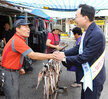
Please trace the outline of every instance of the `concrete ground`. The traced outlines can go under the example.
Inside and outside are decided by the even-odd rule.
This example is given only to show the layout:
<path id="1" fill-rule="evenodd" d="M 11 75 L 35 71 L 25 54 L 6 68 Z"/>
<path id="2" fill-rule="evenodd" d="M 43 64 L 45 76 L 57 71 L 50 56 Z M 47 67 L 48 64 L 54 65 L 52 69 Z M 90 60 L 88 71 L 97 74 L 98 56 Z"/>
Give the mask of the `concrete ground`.
<path id="1" fill-rule="evenodd" d="M 40 84 L 37 91 L 35 89 L 37 82 L 37 78 L 38 74 L 42 68 L 43 67 L 43 63 L 47 62 L 45 61 L 35 61 L 34 63 L 33 61 L 32 67 L 34 68 L 33 71 L 33 72 L 25 74 L 25 75 L 20 76 L 20 97 L 21 95 L 20 99 L 43 99 L 43 94 L 42 81 Z M 60 78 L 59 85 L 62 86 L 66 86 L 67 88 L 67 90 L 63 91 L 62 90 L 58 92 L 57 97 L 56 99 L 80 99 L 81 88 L 80 87 L 78 88 L 73 88 L 69 86 L 75 81 L 75 74 L 74 72 L 70 72 L 66 70 L 66 68 L 62 66 L 62 72 L 60 76 Z M 105 82 L 103 91 L 100 99 L 108 99 L 108 79 L 105 80 L 107 81 Z M 106 72 L 107 74 L 105 75 L 108 75 L 108 55 L 107 57 L 108 53 L 108 45 L 106 45 L 106 52 L 105 57 L 106 57 L 105 61 L 106 67 Z M 67 49 L 71 47 L 73 45 L 73 41 L 69 40 L 65 40 L 64 38 L 64 41 L 69 43 L 69 47 Z M 0 96 L 0 99 L 5 99 L 5 98 Z M 108 78 L 108 76 L 106 77 Z"/>

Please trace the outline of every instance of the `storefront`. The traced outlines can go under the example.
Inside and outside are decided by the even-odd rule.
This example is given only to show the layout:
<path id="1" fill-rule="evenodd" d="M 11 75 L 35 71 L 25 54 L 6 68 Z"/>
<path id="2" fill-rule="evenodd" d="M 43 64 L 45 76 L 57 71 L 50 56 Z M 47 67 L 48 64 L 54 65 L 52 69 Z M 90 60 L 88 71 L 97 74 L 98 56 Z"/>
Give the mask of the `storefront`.
<path id="1" fill-rule="evenodd" d="M 104 33 L 104 30 L 105 20 L 95 20 L 95 22 L 103 31 Z"/>
<path id="2" fill-rule="evenodd" d="M 31 13 L 26 12 L 21 8 L 18 9 L 14 7 L 11 7 L 7 5 L 6 6 L 2 4 L 0 4 L 0 56 L 1 56 L 4 45 L 3 44 L 2 36 L 4 28 L 4 24 L 7 23 L 9 23 L 10 27 L 11 30 L 13 28 L 13 24 L 15 20 L 19 18 L 23 18 L 30 21 L 31 25 L 30 23 L 30 29 L 31 31 L 30 36 L 27 41 L 28 44 L 34 51 L 39 52 L 43 52 L 44 54 L 46 47 L 46 42 L 47 36 L 49 25 L 50 22 L 44 18 L 34 15 Z M 13 31 L 14 33 L 14 30 Z"/>
<path id="3" fill-rule="evenodd" d="M 16 16 L 18 16 L 22 14 L 24 12 L 22 11 L 21 10 L 16 8 L 12 6 L 8 6 L 10 5 L 0 3 L 0 56 L 1 56 L 4 45 L 3 42 L 2 38 L 3 39 L 2 37 L 4 29 L 4 25 L 5 23 L 9 23 L 10 27 L 11 30 L 13 27 L 13 23 L 15 20 Z"/>

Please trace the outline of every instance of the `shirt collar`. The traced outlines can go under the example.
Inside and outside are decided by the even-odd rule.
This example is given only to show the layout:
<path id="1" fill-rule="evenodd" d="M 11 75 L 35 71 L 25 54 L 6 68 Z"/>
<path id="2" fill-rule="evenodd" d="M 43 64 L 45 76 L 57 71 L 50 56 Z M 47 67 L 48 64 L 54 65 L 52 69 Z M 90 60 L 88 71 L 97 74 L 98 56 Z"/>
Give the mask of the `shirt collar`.
<path id="1" fill-rule="evenodd" d="M 22 37 L 19 35 L 15 33 L 15 36 L 19 37 L 21 39 L 26 42 L 26 40 Z"/>
<path id="2" fill-rule="evenodd" d="M 90 24 L 90 25 L 87 30 L 93 30 L 93 29 L 96 24 L 94 21 Z"/>
<path id="3" fill-rule="evenodd" d="M 97 24 L 93 21 L 89 26 L 86 32 L 86 36 L 90 34 L 90 33 L 94 28 L 96 25 Z"/>
<path id="4" fill-rule="evenodd" d="M 81 39 L 81 35 L 80 37 L 76 40 L 80 40 Z"/>

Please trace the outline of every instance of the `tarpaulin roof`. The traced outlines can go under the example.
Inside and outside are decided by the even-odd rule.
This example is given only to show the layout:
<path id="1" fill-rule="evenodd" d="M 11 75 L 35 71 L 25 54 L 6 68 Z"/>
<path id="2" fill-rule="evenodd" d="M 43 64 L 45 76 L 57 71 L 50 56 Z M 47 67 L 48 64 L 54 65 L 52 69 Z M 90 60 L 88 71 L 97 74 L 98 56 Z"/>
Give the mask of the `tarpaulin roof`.
<path id="1" fill-rule="evenodd" d="M 30 12 L 35 15 L 46 19 L 52 22 L 54 21 L 55 22 L 58 20 L 54 19 L 50 16 L 47 15 L 49 14 L 46 14 L 43 10 L 39 9 L 35 9 Z"/>
<path id="2" fill-rule="evenodd" d="M 81 4 L 87 4 L 92 6 L 96 8 L 95 9 L 99 11 L 99 13 L 101 12 L 101 14 L 100 14 L 97 13 L 96 16 L 106 16 L 105 12 L 106 13 L 108 13 L 108 12 L 107 12 L 103 10 L 107 10 L 108 8 L 108 0 L 3 0 L 1 1 L 5 1 L 12 4 L 16 6 L 20 6 L 26 8 L 34 9 L 39 9 L 40 11 L 38 11 L 33 10 L 36 11 L 35 12 L 35 15 L 40 16 L 45 18 L 47 15 L 51 17 L 66 18 L 75 18 L 75 11 L 79 8 L 77 7 Z M 34 12 L 31 12 L 29 13 L 34 13 Z M 40 12 L 41 11 L 41 14 Z"/>
<path id="3" fill-rule="evenodd" d="M 57 11 L 53 10 L 55 11 L 44 9 L 39 9 L 42 11 L 48 15 L 48 16 L 56 18 L 75 18 L 75 15 L 76 11 Z"/>
<path id="4" fill-rule="evenodd" d="M 77 9 L 79 5 L 80 4 L 84 4 L 85 3 L 94 7 L 97 9 L 108 9 L 108 0 L 5 0 L 3 1 L 8 1 L 8 2 L 13 4 L 27 7 L 38 8 L 47 8 L 53 10 L 59 10 L 72 11 Z"/>
<path id="5" fill-rule="evenodd" d="M 101 10 L 94 16 L 108 16 L 108 10 Z"/>
<path id="6" fill-rule="evenodd" d="M 18 14 L 22 13 L 22 11 L 18 9 L 16 9 L 12 6 L 7 6 L 2 4 L 0 0 L 0 14 L 5 15 L 10 15 L 15 14 L 20 15 Z"/>
<path id="7" fill-rule="evenodd" d="M 39 9 L 34 9 L 34 11 L 33 9 L 31 13 L 38 16 L 45 18 L 50 17 L 41 10 Z"/>

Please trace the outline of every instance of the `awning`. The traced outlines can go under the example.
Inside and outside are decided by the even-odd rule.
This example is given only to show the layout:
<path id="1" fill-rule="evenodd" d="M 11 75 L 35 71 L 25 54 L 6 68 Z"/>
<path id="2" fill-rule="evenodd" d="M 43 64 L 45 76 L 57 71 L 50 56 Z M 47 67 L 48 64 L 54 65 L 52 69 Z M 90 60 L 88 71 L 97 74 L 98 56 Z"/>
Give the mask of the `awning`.
<path id="1" fill-rule="evenodd" d="M 40 9 L 49 16 L 55 18 L 75 18 L 75 15 L 76 11 L 55 11 L 43 9 Z"/>
<path id="2" fill-rule="evenodd" d="M 95 16 L 108 16 L 108 10 L 101 10 L 98 12 L 97 13 Z"/>
<path id="3" fill-rule="evenodd" d="M 53 10 L 68 11 L 73 11 L 77 9 L 80 4 L 87 4 L 92 6 L 96 8 L 97 9 L 108 9 L 108 0 L 5 0 L 3 1 L 7 1 L 12 4 L 19 6 L 27 7 L 30 8 L 30 7 L 33 8 L 43 8 Z"/>
<path id="4" fill-rule="evenodd" d="M 23 11 L 16 9 L 13 7 L 11 7 L 0 4 L 0 14 L 7 15 L 17 14 L 20 15 L 20 13 L 24 12 Z"/>
<path id="5" fill-rule="evenodd" d="M 31 11 L 31 13 L 42 18 L 44 18 L 52 22 L 56 22 L 57 20 L 52 18 L 48 13 L 44 13 L 46 12 L 40 9 L 35 9 Z"/>
<path id="6" fill-rule="evenodd" d="M 32 10 L 35 9 L 39 9 L 39 11 L 37 11 L 33 10 L 35 11 L 31 13 L 34 13 L 36 15 L 41 17 L 41 16 L 45 18 L 47 17 L 46 15 L 50 16 L 48 17 L 57 18 L 75 18 L 76 9 L 77 10 L 79 5 L 82 4 L 87 4 L 92 6 L 95 7 L 96 10 L 99 11 L 96 15 L 97 16 L 108 16 L 107 14 L 108 6 L 108 0 L 3 0 L 6 1 L 9 3 L 13 4 L 15 6 L 19 6 L 32 9 Z"/>
<path id="7" fill-rule="evenodd" d="M 34 9 L 34 11 L 33 9 L 31 13 L 38 16 L 45 18 L 50 17 L 41 10 L 39 9 Z"/>

